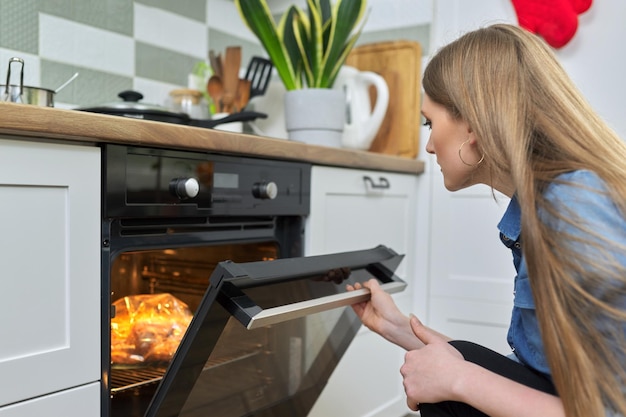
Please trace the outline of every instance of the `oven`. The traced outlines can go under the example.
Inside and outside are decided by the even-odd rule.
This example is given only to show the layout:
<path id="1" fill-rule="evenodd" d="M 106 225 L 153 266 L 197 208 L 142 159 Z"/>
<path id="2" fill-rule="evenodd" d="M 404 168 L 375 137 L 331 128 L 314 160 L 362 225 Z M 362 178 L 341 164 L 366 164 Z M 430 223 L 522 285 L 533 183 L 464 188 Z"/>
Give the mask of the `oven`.
<path id="1" fill-rule="evenodd" d="M 384 245 L 360 251 L 305 257 L 303 249 L 304 221 L 309 212 L 310 164 L 190 151 L 178 151 L 106 144 L 103 149 L 102 291 L 102 416 L 161 416 L 306 416 L 361 325 L 348 305 L 368 298 L 367 290 L 346 292 L 347 283 L 377 278 L 388 292 L 402 291 L 407 285 L 393 273 L 403 257 Z"/>

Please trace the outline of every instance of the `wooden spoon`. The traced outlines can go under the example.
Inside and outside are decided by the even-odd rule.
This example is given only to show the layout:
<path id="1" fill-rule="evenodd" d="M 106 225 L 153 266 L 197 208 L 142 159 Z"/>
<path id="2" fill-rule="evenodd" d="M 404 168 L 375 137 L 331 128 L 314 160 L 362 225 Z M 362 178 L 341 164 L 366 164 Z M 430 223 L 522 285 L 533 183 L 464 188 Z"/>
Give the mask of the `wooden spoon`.
<path id="1" fill-rule="evenodd" d="M 207 91 L 213 102 L 216 108 L 216 112 L 220 113 L 224 111 L 223 106 L 222 97 L 223 99 L 224 89 L 223 84 L 221 78 L 213 74 L 209 79 L 207 83 Z"/>
<path id="2" fill-rule="evenodd" d="M 222 73 L 221 56 L 216 55 L 214 51 L 215 50 L 210 50 L 209 53 L 209 58 L 211 67 L 213 71 L 213 74 L 221 78 L 222 78 L 223 74 Z"/>
<path id="3" fill-rule="evenodd" d="M 250 98 L 250 93 L 251 81 L 244 79 L 239 79 L 238 84 L 237 94 L 236 101 L 236 106 L 235 111 L 239 111 L 243 110 L 246 106 Z"/>
<path id="4" fill-rule="evenodd" d="M 233 106 L 237 104 L 235 102 L 238 88 L 239 76 L 239 72 L 241 64 L 241 47 L 227 47 L 225 55 L 225 58 L 223 70 L 223 82 L 224 92 L 223 97 L 224 111 L 229 113 L 233 111 Z"/>

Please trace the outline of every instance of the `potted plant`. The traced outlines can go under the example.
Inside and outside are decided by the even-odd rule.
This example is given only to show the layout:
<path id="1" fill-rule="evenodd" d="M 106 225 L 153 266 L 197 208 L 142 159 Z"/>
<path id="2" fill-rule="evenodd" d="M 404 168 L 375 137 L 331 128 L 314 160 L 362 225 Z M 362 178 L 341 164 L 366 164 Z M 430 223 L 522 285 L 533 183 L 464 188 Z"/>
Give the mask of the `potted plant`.
<path id="1" fill-rule="evenodd" d="M 325 0 L 307 0 L 307 12 L 296 5 L 292 5 L 285 11 L 277 24 L 273 17 L 266 0 L 234 0 L 242 19 L 260 41 L 272 62 L 287 91 L 285 98 L 285 120 L 290 139 L 335 146 L 340 145 L 345 116 L 345 98 L 341 90 L 331 89 L 338 73 L 361 33 L 363 27 L 367 0 Z M 316 117 L 320 122 L 331 123 L 330 132 L 317 132 L 315 116 L 316 111 L 323 113 Z M 307 110 L 300 110 L 300 105 L 305 106 Z M 294 120 L 304 116 L 307 120 Z M 339 109 L 330 106 L 333 102 Z"/>

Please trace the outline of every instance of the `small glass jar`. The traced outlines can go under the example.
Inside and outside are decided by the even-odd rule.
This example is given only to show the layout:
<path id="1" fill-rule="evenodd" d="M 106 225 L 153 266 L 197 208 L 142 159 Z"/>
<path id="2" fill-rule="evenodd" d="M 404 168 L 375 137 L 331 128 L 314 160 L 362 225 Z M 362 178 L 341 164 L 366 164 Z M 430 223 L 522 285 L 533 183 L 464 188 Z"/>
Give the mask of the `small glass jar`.
<path id="1" fill-rule="evenodd" d="M 208 109 L 202 93 L 200 91 L 192 89 L 177 89 L 170 92 L 170 105 L 172 110 L 176 112 L 185 113 L 194 119 L 208 119 Z"/>

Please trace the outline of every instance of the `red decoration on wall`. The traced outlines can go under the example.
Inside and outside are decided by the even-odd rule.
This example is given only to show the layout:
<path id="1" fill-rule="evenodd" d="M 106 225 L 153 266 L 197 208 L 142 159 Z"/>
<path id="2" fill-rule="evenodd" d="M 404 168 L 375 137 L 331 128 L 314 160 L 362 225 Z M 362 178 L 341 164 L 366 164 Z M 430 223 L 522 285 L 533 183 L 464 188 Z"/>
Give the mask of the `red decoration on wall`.
<path id="1" fill-rule="evenodd" d="M 524 28 L 543 37 L 547 43 L 556 48 L 560 48 L 569 42 L 576 32 L 578 25 L 578 15 L 583 13 L 589 9 L 593 0 L 511 0 L 517 13 L 519 25 Z"/>

